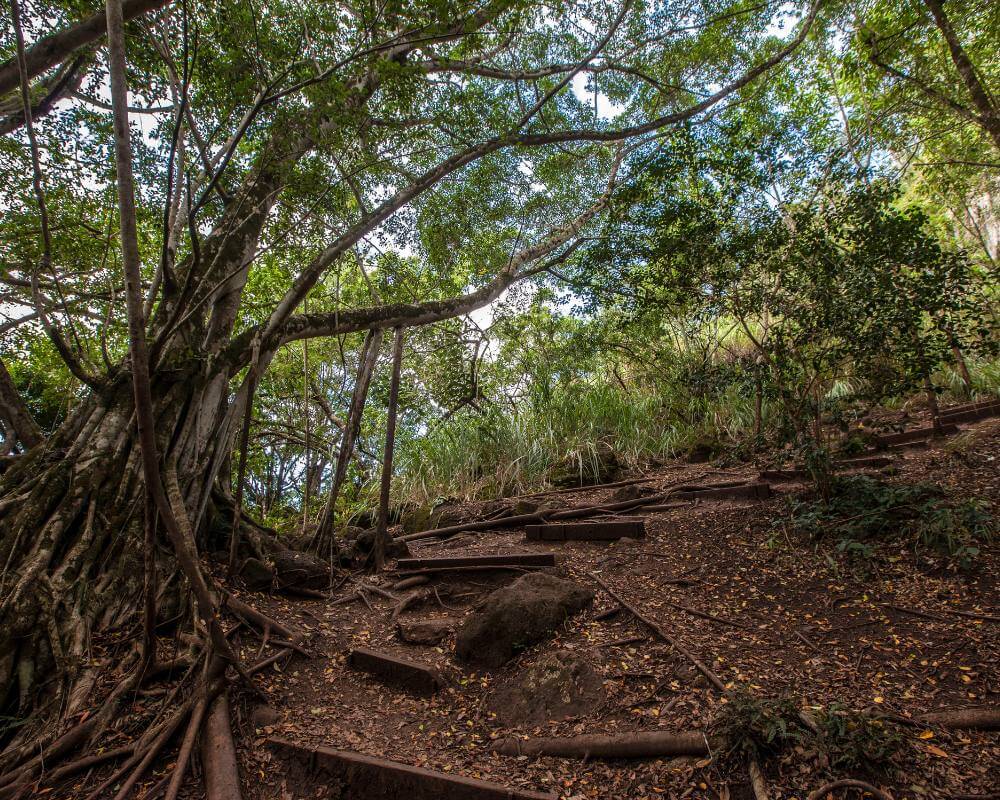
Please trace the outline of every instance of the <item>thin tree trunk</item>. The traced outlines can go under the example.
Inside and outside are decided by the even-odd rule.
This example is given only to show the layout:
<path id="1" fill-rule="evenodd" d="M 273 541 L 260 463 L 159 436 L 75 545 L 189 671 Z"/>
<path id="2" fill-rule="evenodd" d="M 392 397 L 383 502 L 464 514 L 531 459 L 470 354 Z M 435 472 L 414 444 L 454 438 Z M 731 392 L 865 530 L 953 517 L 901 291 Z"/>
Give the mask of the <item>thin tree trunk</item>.
<path id="1" fill-rule="evenodd" d="M 323 513 L 313 540 L 313 546 L 317 548 L 325 547 L 325 543 L 331 538 L 334 515 L 334 508 L 346 475 L 348 465 L 360 427 L 364 408 L 383 333 L 381 329 L 369 329 L 361 353 L 358 373 L 352 397 L 348 418 L 345 425 L 334 473 Z"/>
<path id="2" fill-rule="evenodd" d="M 929 376 L 925 376 L 923 382 L 925 392 L 926 402 L 932 418 L 932 422 L 935 432 L 939 433 L 942 429 L 939 407 L 935 390 L 932 382 Z"/>
<path id="3" fill-rule="evenodd" d="M 382 469 L 380 499 L 377 529 L 374 546 L 375 571 L 380 571 L 384 565 L 386 547 L 389 540 L 388 525 L 390 494 L 393 464 L 394 441 L 395 437 L 402 356 L 403 352 L 404 331 L 403 327 L 397 327 L 394 332 L 392 359 L 392 365 L 384 455 Z"/>
<path id="4" fill-rule="evenodd" d="M 304 446 L 304 459 L 305 463 L 304 472 L 304 482 L 302 512 L 302 532 L 305 533 L 308 522 L 308 515 L 311 496 L 311 477 L 310 472 L 311 450 L 311 433 L 309 395 L 309 360 L 308 339 L 303 339 L 303 408 L 305 441 Z M 303 311 L 308 314 L 308 296 L 304 301 Z"/>
<path id="5" fill-rule="evenodd" d="M 253 402 L 257 380 L 256 369 L 256 359 L 254 359 L 247 376 L 248 386 L 247 397 L 239 443 L 239 457 L 237 471 L 235 505 L 230 541 L 227 570 L 229 577 L 235 576 L 240 538 L 240 526 L 242 519 L 242 514 L 249 431 L 252 420 Z"/>
<path id="6" fill-rule="evenodd" d="M 761 366 L 758 362 L 754 369 L 754 436 L 759 437 L 762 431 L 762 397 L 763 385 L 761 371 Z"/>
<path id="7" fill-rule="evenodd" d="M 966 396 L 971 396 L 972 390 L 972 377 L 963 353 L 954 337 L 949 333 L 950 348 L 954 358 L 956 366 L 964 385 Z"/>

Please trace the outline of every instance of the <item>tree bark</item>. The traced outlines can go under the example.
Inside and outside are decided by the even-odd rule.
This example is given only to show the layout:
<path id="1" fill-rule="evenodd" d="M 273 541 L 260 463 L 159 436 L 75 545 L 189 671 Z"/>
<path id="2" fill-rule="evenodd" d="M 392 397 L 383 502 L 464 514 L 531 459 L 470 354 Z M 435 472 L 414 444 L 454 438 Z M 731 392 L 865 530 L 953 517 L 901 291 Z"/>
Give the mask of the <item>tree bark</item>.
<path id="1" fill-rule="evenodd" d="M 2 358 L 0 358 L 0 418 L 4 419 L 13 429 L 14 434 L 27 451 L 44 441 L 44 436 L 18 392 Z"/>
<path id="2" fill-rule="evenodd" d="M 371 329 L 366 336 L 359 359 L 359 366 L 347 421 L 342 435 L 339 453 L 325 506 L 313 542 L 315 548 L 322 549 L 330 546 L 332 538 L 335 507 L 360 428 L 365 404 L 382 337 L 382 329 Z"/>
<path id="3" fill-rule="evenodd" d="M 386 547 L 389 541 L 388 524 L 390 495 L 393 465 L 393 454 L 395 437 L 402 356 L 403 352 L 404 329 L 398 326 L 394 333 L 392 356 L 392 365 L 384 455 L 382 468 L 378 522 L 374 546 L 375 569 L 380 572 L 384 565 Z"/>
<path id="4" fill-rule="evenodd" d="M 105 13 L 99 12 L 75 24 L 42 38 L 28 50 L 26 55 L 27 75 L 31 78 L 69 58 L 74 52 L 96 41 L 104 36 L 107 29 L 107 19 Z M 171 0 L 127 0 L 122 4 L 123 20 L 128 21 L 165 5 Z M 6 95 L 16 87 L 19 79 L 16 59 L 9 59 L 0 66 L 0 96 Z"/>
<path id="5" fill-rule="evenodd" d="M 925 5 L 930 11 L 938 28 L 946 42 L 953 62 L 967 90 L 978 113 L 980 124 L 993 140 L 995 146 L 1000 150 L 1000 115 L 987 89 L 983 86 L 976 69 L 955 32 L 940 0 L 924 0 Z"/>

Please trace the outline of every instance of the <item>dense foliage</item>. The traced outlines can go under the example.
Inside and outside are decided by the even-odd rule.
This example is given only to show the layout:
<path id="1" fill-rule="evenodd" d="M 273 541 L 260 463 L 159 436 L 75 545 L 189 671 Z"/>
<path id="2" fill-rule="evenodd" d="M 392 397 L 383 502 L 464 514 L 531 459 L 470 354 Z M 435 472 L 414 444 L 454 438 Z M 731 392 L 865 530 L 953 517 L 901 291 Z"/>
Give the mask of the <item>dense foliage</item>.
<path id="1" fill-rule="evenodd" d="M 793 440 L 827 420 L 852 425 L 876 403 L 898 403 L 925 389 L 964 397 L 997 388 L 995 140 L 995 49 L 1000 19 L 992 3 L 824 4 L 810 35 L 794 54 L 708 111 L 628 141 L 606 216 L 521 274 L 488 309 L 408 330 L 397 442 L 396 498 L 422 501 L 455 494 L 497 495 L 531 488 L 568 465 L 582 473 L 609 448 L 626 467 L 692 451 L 748 457 L 758 445 Z M 491 22 L 476 36 L 429 38 L 405 57 L 372 60 L 380 31 L 431 29 L 474 9 L 429 5 L 353 10 L 355 23 L 317 9 L 278 5 L 257 19 L 250 6 L 201 3 L 155 15 L 129 29 L 135 114 L 141 245 L 149 282 L 158 283 L 167 170 L 174 164 L 174 205 L 198 202 L 196 225 L 174 231 L 175 261 L 190 255 L 262 152 L 275 146 L 274 132 L 304 118 L 319 146 L 290 163 L 246 275 L 233 335 L 262 324 L 331 231 L 350 225 L 447 154 L 514 130 L 511 121 L 532 112 L 526 132 L 615 131 L 688 108 L 778 50 L 801 26 L 802 9 L 720 3 L 639 5 L 505 3 L 485 11 Z M 321 273 L 297 310 L 330 317 L 340 309 L 451 298 L 490 284 L 519 250 L 600 196 L 614 157 L 608 146 L 587 142 L 502 148 L 476 159 L 372 228 Z M 51 231 L 52 273 L 39 278 L 51 319 L 89 374 L 123 357 L 126 343 L 117 251 L 104 54 L 95 47 L 73 94 L 36 122 Z M 355 379 L 364 329 L 338 333 L 328 324 L 277 348 L 256 390 L 246 477 L 247 502 L 262 517 L 303 521 L 319 514 L 331 475 Z M 54 432 L 85 391 L 33 313 L 30 266 L 42 257 L 28 151 L 23 127 L 3 138 L 3 362 L 41 429 Z M 382 349 L 343 500 L 345 511 L 371 503 L 380 460 L 388 390 L 388 347 Z M 27 40 L 74 18 L 76 6 L 27 7 Z M 242 118 L 247 128 L 218 181 L 204 190 L 205 159 L 219 158 Z M 179 93 L 186 91 L 186 121 L 170 161 Z M 361 79 L 368 80 L 365 114 L 348 108 Z M 13 53 L 12 31 L 4 28 L 4 48 Z M 320 120 L 311 110 L 341 106 Z M 23 448 L 8 430 L 7 451 Z M 530 105 L 551 92 L 543 111 Z"/>

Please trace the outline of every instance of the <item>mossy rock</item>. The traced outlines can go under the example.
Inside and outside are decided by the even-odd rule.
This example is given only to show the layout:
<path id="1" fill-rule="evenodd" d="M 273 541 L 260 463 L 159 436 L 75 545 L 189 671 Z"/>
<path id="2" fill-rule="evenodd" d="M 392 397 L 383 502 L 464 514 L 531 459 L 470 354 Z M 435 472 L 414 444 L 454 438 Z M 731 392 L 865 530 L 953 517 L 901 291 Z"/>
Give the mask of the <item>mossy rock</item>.
<path id="1" fill-rule="evenodd" d="M 563 488 L 601 484 L 616 481 L 621 477 L 621 465 L 617 454 L 611 445 L 605 442 L 600 442 L 593 448 L 572 453 L 551 469 L 548 480 L 552 485 Z"/>

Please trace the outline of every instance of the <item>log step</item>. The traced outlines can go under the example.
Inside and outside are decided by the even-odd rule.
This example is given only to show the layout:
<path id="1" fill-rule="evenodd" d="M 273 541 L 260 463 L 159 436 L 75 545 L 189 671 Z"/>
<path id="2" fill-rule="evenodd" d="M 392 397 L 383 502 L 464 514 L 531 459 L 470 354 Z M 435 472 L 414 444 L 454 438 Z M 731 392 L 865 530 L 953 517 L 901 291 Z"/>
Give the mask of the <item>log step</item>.
<path id="1" fill-rule="evenodd" d="M 943 424 L 939 432 L 932 426 L 915 429 L 894 434 L 882 435 L 877 437 L 878 443 L 883 446 L 888 446 L 924 440 L 931 438 L 938 435 L 947 436 L 957 434 L 959 430 L 956 424 Z"/>
<path id="2" fill-rule="evenodd" d="M 673 495 L 685 500 L 706 499 L 754 499 L 761 500 L 770 498 L 772 494 L 771 487 L 765 482 L 753 482 L 755 483 L 727 484 L 705 486 L 683 487 L 674 490 Z"/>
<path id="3" fill-rule="evenodd" d="M 835 462 L 833 466 L 835 470 L 839 471 L 859 469 L 876 469 L 889 466 L 894 462 L 891 458 L 883 456 L 862 457 L 847 459 Z M 764 470 L 759 473 L 760 481 L 804 480 L 809 478 L 809 472 L 801 467 L 792 469 L 784 469 Z"/>
<path id="4" fill-rule="evenodd" d="M 404 572 L 409 570 L 432 569 L 459 569 L 473 567 L 494 568 L 517 567 L 550 567 L 555 566 L 555 556 L 550 553 L 511 553 L 503 554 L 455 557 L 419 558 L 405 558 L 397 560 L 397 571 Z"/>
<path id="5" fill-rule="evenodd" d="M 1000 402 L 964 410 L 952 411 L 943 412 L 940 417 L 941 423 L 952 424 L 968 422 L 972 422 L 997 416 L 1000 416 Z"/>
<path id="6" fill-rule="evenodd" d="M 346 800 L 396 800 L 404 797 L 408 800 L 558 800 L 558 795 L 512 788 L 498 784 L 439 772 L 357 753 L 324 747 L 308 747 L 278 738 L 271 738 L 266 741 L 270 748 L 306 772 L 309 776 L 337 786 L 341 792 L 337 796 Z"/>
<path id="7" fill-rule="evenodd" d="M 974 402 L 952 406 L 941 411 L 942 416 L 950 415 L 956 413 L 979 410 L 993 407 L 1000 406 L 1000 397 L 991 397 L 986 399 Z"/>
<path id="8" fill-rule="evenodd" d="M 884 456 L 858 456 L 839 460 L 835 462 L 834 467 L 839 470 L 843 470 L 865 468 L 880 468 L 892 465 L 894 459 Z"/>
<path id="9" fill-rule="evenodd" d="M 617 540 L 624 537 L 640 539 L 645 537 L 645 522 L 641 519 L 628 519 L 624 520 L 600 520 L 592 522 L 570 523 L 551 523 L 526 525 L 526 540 L 545 541 L 585 540 L 590 541 L 606 541 Z"/>
<path id="10" fill-rule="evenodd" d="M 384 682 L 420 695 L 430 695 L 442 688 L 446 684 L 437 670 L 430 666 L 394 656 L 390 654 L 363 648 L 355 648 L 350 653 L 347 660 L 349 666 L 372 675 Z"/>

